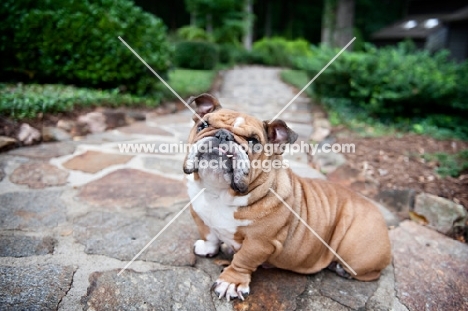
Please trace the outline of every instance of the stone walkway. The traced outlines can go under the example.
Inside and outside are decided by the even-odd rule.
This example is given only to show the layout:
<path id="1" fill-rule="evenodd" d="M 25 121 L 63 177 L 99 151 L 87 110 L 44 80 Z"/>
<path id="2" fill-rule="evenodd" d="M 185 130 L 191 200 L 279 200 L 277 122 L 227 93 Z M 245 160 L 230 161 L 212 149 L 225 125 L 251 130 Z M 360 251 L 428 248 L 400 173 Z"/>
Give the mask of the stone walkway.
<path id="1" fill-rule="evenodd" d="M 393 265 L 387 268 L 379 281 L 367 283 L 343 279 L 327 271 L 307 276 L 274 269 L 260 269 L 254 274 L 251 286 L 252 294 L 244 301 L 227 302 L 219 300 L 208 290 L 221 271 L 215 259 L 196 258 L 192 252 L 192 244 L 199 237 L 188 211 L 183 214 L 120 276 L 116 275 L 159 231 L 188 201 L 182 171 L 183 154 L 156 152 L 121 153 L 118 145 L 124 143 L 148 143 L 155 144 L 184 142 L 192 123 L 189 111 L 160 117 L 148 115 L 146 121 L 100 134 L 89 135 L 83 141 L 51 143 L 14 150 L 0 156 L 0 310 L 297 310 L 468 310 L 468 247 L 411 222 L 404 222 L 390 232 L 394 255 Z M 262 119 L 272 118 L 295 94 L 294 90 L 279 80 L 279 70 L 256 67 L 246 67 L 225 72 L 223 85 L 217 95 L 224 106 L 252 113 Z M 307 142 L 312 131 L 308 99 L 300 96 L 281 117 Z M 323 178 L 321 174 L 308 167 L 306 156 L 288 156 L 294 170 L 302 175 Z"/>

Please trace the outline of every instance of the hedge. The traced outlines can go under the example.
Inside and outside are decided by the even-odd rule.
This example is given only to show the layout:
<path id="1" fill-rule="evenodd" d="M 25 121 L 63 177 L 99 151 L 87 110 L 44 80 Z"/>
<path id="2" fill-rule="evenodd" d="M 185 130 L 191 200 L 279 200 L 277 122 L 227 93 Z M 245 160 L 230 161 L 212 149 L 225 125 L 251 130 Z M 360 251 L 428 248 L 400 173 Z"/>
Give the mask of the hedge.
<path id="1" fill-rule="evenodd" d="M 219 54 L 218 47 L 214 43 L 198 41 L 183 41 L 176 44 L 174 60 L 178 67 L 190 69 L 211 70 L 217 65 L 218 61 Z"/>
<path id="2" fill-rule="evenodd" d="M 166 28 L 160 19 L 143 11 L 128 0 L 84 0 L 80 1 L 68 0 L 5 0 L 0 9 L 0 17 L 4 21 L 0 27 L 0 31 L 5 34 L 0 39 L 1 79 L 8 82 L 12 77 L 24 82 L 41 82 L 74 84 L 79 86 L 112 88 L 123 85 L 129 90 L 139 94 L 147 94 L 155 89 L 156 82 L 141 62 L 117 39 L 121 35 L 151 67 L 163 75 L 170 66 L 170 48 L 166 40 Z"/>

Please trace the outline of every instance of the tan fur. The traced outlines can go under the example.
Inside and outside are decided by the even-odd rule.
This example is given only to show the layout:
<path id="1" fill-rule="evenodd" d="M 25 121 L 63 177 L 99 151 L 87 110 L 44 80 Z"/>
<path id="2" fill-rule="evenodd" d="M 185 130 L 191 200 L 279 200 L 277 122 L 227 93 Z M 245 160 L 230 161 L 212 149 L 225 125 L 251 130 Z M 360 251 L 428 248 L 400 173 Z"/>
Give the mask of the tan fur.
<path id="1" fill-rule="evenodd" d="M 224 270 L 219 279 L 228 282 L 246 287 L 250 281 L 251 273 L 264 263 L 300 273 L 315 273 L 325 268 L 332 262 L 338 260 L 289 210 L 269 189 L 270 187 L 281 196 L 286 203 L 308 223 L 322 239 L 326 242 L 357 272 L 356 276 L 342 264 L 349 274 L 358 280 L 369 281 L 377 279 L 381 271 L 391 262 L 390 243 L 387 228 L 383 218 L 376 206 L 368 200 L 346 188 L 326 181 L 300 178 L 289 169 L 272 170 L 267 173 L 259 169 L 250 171 L 248 193 L 250 194 L 248 206 L 240 207 L 235 215 L 236 219 L 253 221 L 250 225 L 239 228 L 234 237 L 236 241 L 242 245 L 233 258 L 231 265 Z M 218 129 L 223 128 L 233 132 L 238 143 L 244 143 L 249 136 L 257 135 L 263 144 L 267 143 L 265 130 L 262 122 L 248 115 L 225 109 L 218 109 L 214 112 L 206 114 L 204 118 L 211 126 L 198 135 L 195 126 L 190 135 L 189 142 L 195 142 L 204 137 L 213 135 Z M 192 209 L 192 213 L 203 239 L 210 230 Z M 254 159 L 269 160 L 282 159 L 281 155 L 268 155 L 262 154 L 249 154 L 250 162 Z M 242 117 L 246 120 L 241 126 L 234 128 L 233 125 L 237 117 Z M 196 181 L 199 177 L 194 172 Z M 232 195 L 238 195 L 233 190 Z"/>

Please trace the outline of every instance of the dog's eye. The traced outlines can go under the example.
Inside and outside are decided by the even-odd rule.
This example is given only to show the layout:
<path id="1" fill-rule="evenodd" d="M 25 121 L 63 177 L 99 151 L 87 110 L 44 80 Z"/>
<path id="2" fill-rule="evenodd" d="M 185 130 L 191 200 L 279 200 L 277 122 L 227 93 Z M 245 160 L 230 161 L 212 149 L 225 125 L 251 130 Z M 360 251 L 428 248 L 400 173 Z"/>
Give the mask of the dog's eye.
<path id="1" fill-rule="evenodd" d="M 206 122 L 202 122 L 204 123 L 199 124 L 197 130 L 197 132 L 203 131 L 202 130 L 207 128 L 208 126 L 209 128 L 209 124 Z"/>
<path id="2" fill-rule="evenodd" d="M 247 139 L 248 144 L 251 145 L 255 145 L 259 144 L 259 143 L 258 139 L 254 137 L 251 137 Z"/>

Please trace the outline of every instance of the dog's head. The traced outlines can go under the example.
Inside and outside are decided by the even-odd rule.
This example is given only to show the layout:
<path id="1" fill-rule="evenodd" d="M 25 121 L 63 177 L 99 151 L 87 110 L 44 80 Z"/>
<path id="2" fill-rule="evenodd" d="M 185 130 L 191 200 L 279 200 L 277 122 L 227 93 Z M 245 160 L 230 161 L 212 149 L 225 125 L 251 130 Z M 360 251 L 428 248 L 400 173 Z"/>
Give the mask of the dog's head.
<path id="1" fill-rule="evenodd" d="M 194 115 L 195 124 L 190 133 L 188 142 L 192 145 L 185 159 L 183 169 L 186 174 L 194 173 L 196 179 L 201 179 L 207 186 L 215 188 L 231 188 L 235 191 L 241 193 L 248 193 L 250 182 L 266 171 L 258 168 L 258 164 L 262 166 L 266 163 L 273 169 L 282 168 L 282 155 L 285 145 L 292 143 L 297 139 L 297 134 L 290 129 L 284 121 L 277 119 L 270 123 L 266 121 L 261 121 L 252 116 L 231 110 L 222 108 L 218 100 L 210 94 L 203 94 L 189 99 L 189 104 L 195 102 L 195 110 L 198 115 Z M 203 120 L 202 122 L 198 117 L 199 115 Z"/>

